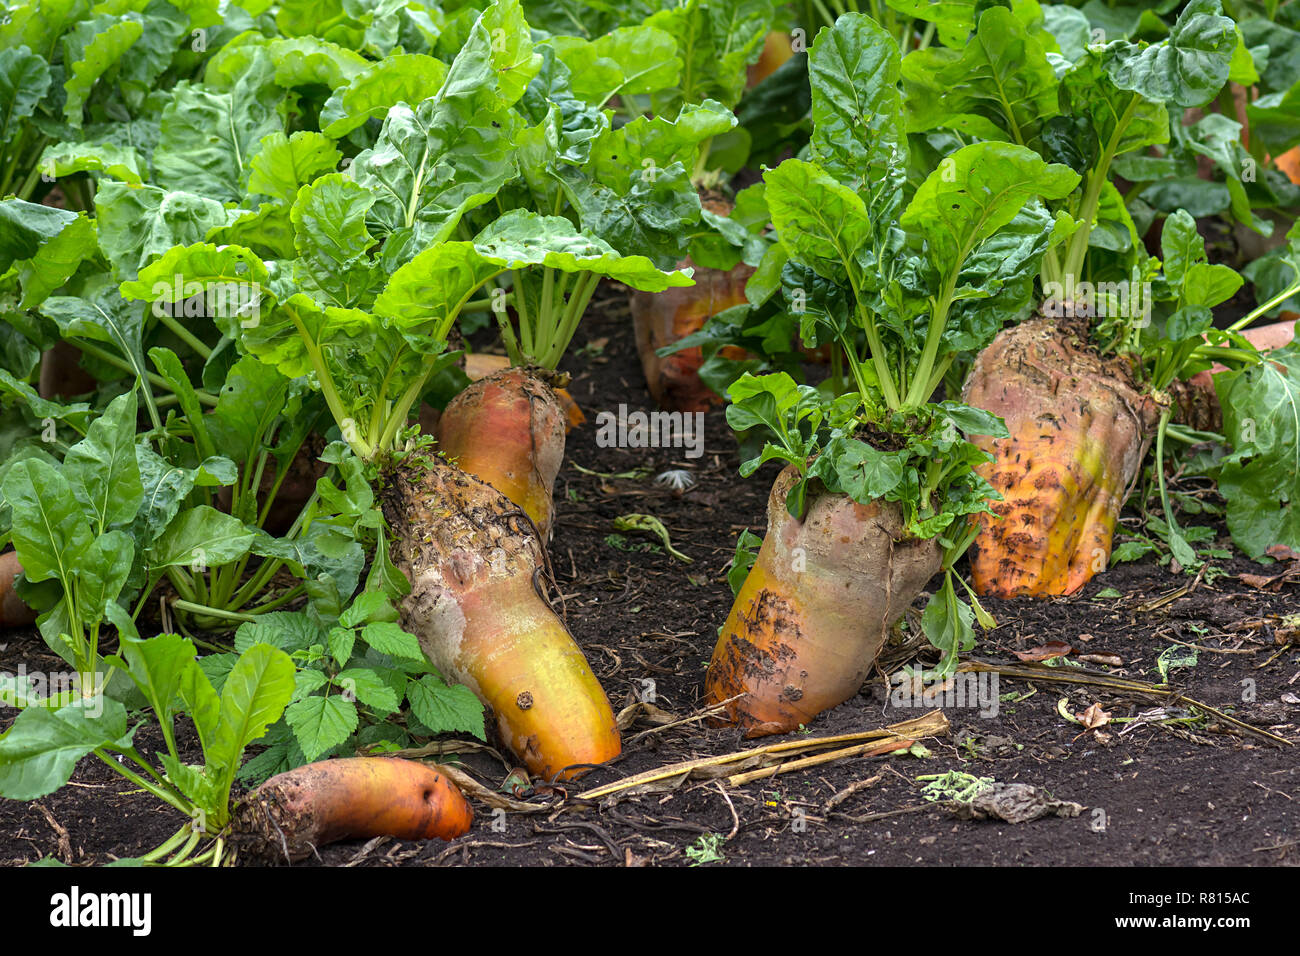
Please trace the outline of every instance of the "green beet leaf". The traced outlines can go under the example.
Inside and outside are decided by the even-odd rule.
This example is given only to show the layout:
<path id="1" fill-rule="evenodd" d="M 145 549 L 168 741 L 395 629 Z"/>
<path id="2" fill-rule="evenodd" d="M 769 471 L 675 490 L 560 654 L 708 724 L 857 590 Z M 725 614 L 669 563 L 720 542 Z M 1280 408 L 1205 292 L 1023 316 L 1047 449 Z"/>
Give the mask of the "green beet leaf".
<path id="1" fill-rule="evenodd" d="M 908 149 L 904 128 L 901 96 L 898 85 L 901 69 L 897 42 L 884 30 L 866 15 L 851 14 L 840 18 L 832 28 L 819 33 L 809 54 L 808 70 L 812 91 L 812 150 L 824 170 L 856 191 L 881 188 L 882 182 L 898 189 L 898 172 L 906 162 Z M 889 207 L 897 208 L 897 199 Z"/>
<path id="2" fill-rule="evenodd" d="M 66 590 L 70 590 L 77 571 L 76 561 L 94 538 L 90 523 L 67 478 L 47 462 L 37 459 L 25 459 L 14 464 L 5 474 L 0 489 L 12 511 L 11 528 L 12 540 L 27 579 L 33 583 L 57 578 Z"/>
<path id="3" fill-rule="evenodd" d="M 66 705 L 56 710 L 38 706 L 25 708 L 0 740 L 0 794 L 9 799 L 27 801 L 43 797 L 67 783 L 80 760 L 93 751 L 107 745 L 129 747 L 132 732 L 127 730 L 127 716 L 122 703 L 99 696 Z"/>
<path id="4" fill-rule="evenodd" d="M 1069 194 L 1079 182 L 1079 175 L 1062 164 L 1049 164 L 1026 148 L 991 142 L 968 145 L 945 159 L 941 166 L 923 182 L 899 220 L 902 227 L 925 238 L 929 258 L 938 272 L 954 277 L 972 251 L 995 232 L 1009 224 L 1031 198 L 1059 199 Z"/>
<path id="5" fill-rule="evenodd" d="M 113 266 L 114 275 L 121 280 L 135 279 L 141 267 L 178 245 L 182 246 L 204 241 L 210 230 L 227 226 L 240 218 L 240 211 L 226 209 L 219 200 L 181 191 L 169 191 L 150 184 L 136 188 L 125 184 L 109 181 L 100 184 L 96 197 L 96 212 L 100 247 Z"/>
<path id="6" fill-rule="evenodd" d="M 97 533 L 103 533 L 111 526 L 129 523 L 134 519 L 143 499 L 143 490 L 135 446 L 137 409 L 136 392 L 130 391 L 113 400 L 102 415 L 89 426 L 85 438 L 70 449 L 65 457 L 63 471 L 76 498 L 87 510 Z"/>
<path id="7" fill-rule="evenodd" d="M 401 258 L 408 259 L 427 245 L 448 238 L 466 212 L 489 201 L 503 185 L 518 175 L 511 143 L 521 124 L 517 114 L 494 107 L 462 117 L 460 105 L 435 97 L 413 107 L 402 103 L 390 108 L 376 146 L 358 155 L 349 174 L 374 196 L 370 216 L 377 234 L 402 249 Z M 449 75 L 443 91 L 455 76 Z"/>
<path id="8" fill-rule="evenodd" d="M 170 567 L 192 567 L 202 570 L 223 565 L 240 558 L 247 552 L 256 534 L 236 518 L 206 505 L 199 505 L 181 512 L 152 545 L 148 553 L 148 564 L 155 569 Z"/>
<path id="9" fill-rule="evenodd" d="M 242 74 L 231 90 L 222 91 L 184 81 L 176 85 L 170 102 L 162 112 L 160 139 L 153 158 L 158 185 L 166 189 L 191 191 L 211 200 L 238 202 L 245 194 L 252 163 L 266 136 L 284 130 L 284 121 L 280 111 L 285 107 L 270 83 L 269 66 Z"/>
<path id="10" fill-rule="evenodd" d="M 36 106 L 44 96 L 51 82 L 51 72 L 44 59 L 31 51 L 28 47 L 21 45 L 0 50 L 0 145 L 4 145 L 15 139 L 23 121 L 31 117 L 35 111 Z"/>
<path id="11" fill-rule="evenodd" d="M 673 87 L 679 82 L 683 66 L 673 34 L 648 23 L 620 28 L 590 41 L 568 36 L 553 37 L 548 43 L 572 73 L 574 94 L 585 102 L 601 107 L 616 95 L 643 95 Z"/>
<path id="12" fill-rule="evenodd" d="M 266 196 L 291 207 L 300 187 L 313 181 L 319 175 L 334 170 L 342 156 L 328 137 L 312 131 L 298 131 L 289 136 L 277 131 L 263 138 L 256 154 L 250 162 L 248 189 L 250 194 Z"/>
<path id="13" fill-rule="evenodd" d="M 817 166 L 802 160 L 790 159 L 766 173 L 767 201 L 782 244 L 790 255 L 828 279 L 846 281 L 849 264 L 854 262 L 857 251 L 868 242 L 873 230 L 866 207 L 858 194 Z"/>
<path id="14" fill-rule="evenodd" d="M 943 127 L 987 139 L 1002 140 L 1023 145 L 1036 145 L 1045 122 L 1059 112 L 1056 75 L 1047 57 L 1050 40 L 1043 33 L 1031 33 L 1006 7 L 991 7 L 981 13 L 977 32 L 959 49 L 932 47 L 909 54 L 903 61 L 903 79 L 907 94 L 909 131 L 920 131 Z"/>
<path id="15" fill-rule="evenodd" d="M 321 110 L 320 124 L 323 134 L 336 138 L 343 136 L 372 119 L 382 119 L 392 107 L 400 103 L 414 106 L 435 95 L 445 80 L 448 68 L 442 61 L 421 53 L 394 54 L 369 66 L 334 91 Z"/>
<path id="16" fill-rule="evenodd" d="M 128 13 L 121 16 L 103 15 L 83 21 L 63 38 L 63 55 L 66 68 L 64 116 L 71 125 L 79 128 L 82 124 L 83 107 L 93 87 L 102 76 L 123 58 L 144 32 L 143 18 L 137 13 Z"/>
<path id="17" fill-rule="evenodd" d="M 296 285 L 321 303 L 344 308 L 369 306 L 382 280 L 381 268 L 367 256 L 376 241 L 367 228 L 367 219 L 376 200 L 374 192 L 337 173 L 320 178 L 299 191 L 290 213 L 294 229 L 295 247 L 299 257 L 292 265 Z"/>
<path id="18" fill-rule="evenodd" d="M 1166 40 L 1145 47 L 1134 44 L 1117 44 L 1106 48 L 1105 63 L 1108 74 L 1119 89 L 1135 92 L 1148 100 L 1183 108 L 1204 105 L 1222 89 L 1228 78 L 1231 63 L 1238 44 L 1236 25 L 1230 18 L 1223 16 L 1219 0 L 1192 0 L 1183 10 Z"/>
<path id="19" fill-rule="evenodd" d="M 205 750 L 205 760 L 209 771 L 222 781 L 221 793 L 228 794 L 244 750 L 249 744 L 263 736 L 269 727 L 279 719 L 293 694 L 295 667 L 291 659 L 282 651 L 259 643 L 241 654 L 226 679 L 221 694 L 217 721 L 213 727 L 211 744 Z"/>
<path id="20" fill-rule="evenodd" d="M 1277 543 L 1300 551 L 1300 427 L 1300 348 L 1293 342 L 1283 349 L 1272 351 L 1258 366 L 1216 374 L 1214 383 L 1224 415 L 1224 431 L 1233 449 L 1220 468 L 1219 489 L 1227 502 L 1226 519 L 1235 544 L 1254 559 Z"/>

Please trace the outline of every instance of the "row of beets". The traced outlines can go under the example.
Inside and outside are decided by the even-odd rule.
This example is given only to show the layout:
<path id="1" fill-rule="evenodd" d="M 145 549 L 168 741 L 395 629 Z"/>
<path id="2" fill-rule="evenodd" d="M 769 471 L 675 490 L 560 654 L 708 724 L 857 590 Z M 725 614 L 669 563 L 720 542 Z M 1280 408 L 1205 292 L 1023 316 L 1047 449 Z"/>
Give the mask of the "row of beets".
<path id="1" fill-rule="evenodd" d="M 535 39 L 520 5 L 498 0 L 473 21 L 449 65 L 425 55 L 420 80 L 403 74 L 397 103 L 379 103 L 355 135 L 379 137 L 347 174 L 333 171 L 340 155 L 324 130 L 293 133 L 319 145 L 324 163 L 252 213 L 146 260 L 106 286 L 109 299 L 179 307 L 185 283 L 213 284 L 235 274 L 259 286 L 260 321 L 214 317 L 226 345 L 303 386 L 323 404 L 339 437 L 328 460 L 367 484 L 384 520 L 363 519 L 374 536 L 375 606 L 335 601 L 330 650 L 345 667 L 354 645 L 334 649 L 335 631 L 361 624 L 400 656 L 380 594 L 397 598 L 401 627 L 442 677 L 466 685 L 492 713 L 500 741 L 538 776 L 570 778 L 619 754 L 619 735 L 606 694 L 541 588 L 569 412 L 555 371 L 600 277 L 628 285 L 651 393 L 667 405 L 692 408 L 712 400 L 701 387 L 706 355 L 686 352 L 720 323 L 752 337 L 775 312 L 797 329 L 800 346 L 751 362 L 746 348 L 713 334 L 710 358 L 750 364 L 726 382 L 731 427 L 761 444 L 741 473 L 774 459 L 788 463 L 771 490 L 766 538 L 742 581 L 705 680 L 709 698 L 752 734 L 786 732 L 856 693 L 900 614 L 940 571 L 944 576 L 921 620 L 947 672 L 990 619 L 975 594 L 1073 593 L 1109 559 L 1116 520 L 1154 432 L 1158 449 L 1172 424 L 1171 383 L 1221 358 L 1247 387 L 1261 361 L 1238 330 L 1296 291 L 1289 285 L 1224 334 L 1211 329 L 1212 314 L 1242 283 L 1208 259 L 1193 217 L 1179 208 L 1162 223 L 1163 264 L 1140 250 L 1135 223 L 1110 178 L 1114 156 L 1163 144 L 1170 114 L 1214 100 L 1240 65 L 1241 30 L 1212 0 L 1193 0 L 1158 41 L 1120 39 L 1100 48 L 1065 42 L 1076 27 L 1024 0 L 941 23 L 938 31 L 847 13 L 818 33 L 808 53 L 808 144 L 726 205 L 695 197 L 713 148 L 737 123 L 730 104 L 684 98 L 674 121 L 644 115 L 622 79 L 605 89 L 601 71 L 639 54 L 608 37 Z M 351 122 L 338 106 L 387 66 L 324 43 L 253 35 L 231 45 L 216 61 L 224 83 L 254 64 L 268 87 L 311 88 L 332 56 L 338 88 L 319 114 L 323 128 Z M 492 311 L 511 363 L 460 392 L 433 422 L 441 456 L 408 426 L 434 378 L 449 366 L 446 340 L 473 311 Z M 1050 286 L 1106 278 L 1097 265 L 1133 267 L 1156 289 L 1158 323 L 1062 321 L 1032 315 Z M 449 195 L 422 195 L 437 176 L 412 175 L 408 201 L 391 203 L 388 178 L 415 140 L 448 151 Z M 823 387 L 801 385 L 788 370 L 819 355 L 831 361 Z M 322 477 L 312 494 L 345 511 L 355 496 Z M 1156 462 L 1170 547 L 1186 557 L 1164 490 L 1163 462 Z M 1007 74 L 1030 94 L 1012 103 L 985 94 Z M 1060 130 L 1072 124 L 1105 148 L 1071 152 Z M 172 315 L 171 324 L 209 363 L 217 350 Z M 1128 244 L 1089 240 L 1114 221 L 1130 233 Z M 442 142 L 451 129 L 472 129 L 487 145 Z M 746 264 L 688 273 L 693 256 Z M 973 591 L 954 567 L 973 543 Z M 616 96 L 627 122 L 617 126 L 604 106 Z M 646 204 L 626 230 L 620 209 Z M 306 553 L 262 542 L 266 555 Z M 692 215 L 652 231 L 686 206 Z M 265 136 L 293 154 L 294 140 Z"/>

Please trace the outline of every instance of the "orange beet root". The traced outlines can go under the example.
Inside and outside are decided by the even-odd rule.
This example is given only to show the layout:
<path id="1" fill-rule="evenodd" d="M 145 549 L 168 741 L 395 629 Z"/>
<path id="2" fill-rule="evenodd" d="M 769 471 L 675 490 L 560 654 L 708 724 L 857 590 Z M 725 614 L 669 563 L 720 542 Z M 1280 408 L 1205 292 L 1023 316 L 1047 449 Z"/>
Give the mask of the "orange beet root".
<path id="1" fill-rule="evenodd" d="M 465 372 L 471 381 L 477 381 L 511 366 L 508 356 L 490 353 L 474 352 L 465 356 Z M 586 416 L 566 388 L 553 388 L 566 417 L 566 433 L 586 422 Z"/>
<path id="2" fill-rule="evenodd" d="M 469 831 L 473 815 L 468 803 L 455 785 L 427 764 L 395 758 L 376 757 L 331 759 L 317 762 L 271 777 L 248 796 L 236 810 L 232 839 L 242 855 L 261 862 L 306 860 L 316 848 L 341 840 L 388 836 L 406 840 L 453 839 Z"/>
<path id="3" fill-rule="evenodd" d="M 977 438 L 976 442 L 996 458 L 977 470 L 1005 499 L 990 506 L 997 516 L 980 515 L 981 529 L 970 552 L 973 585 L 978 593 L 1000 597 L 1066 595 L 1075 593 L 1095 574 L 1106 569 L 1119 512 L 1137 474 L 1162 410 L 1153 398 L 1138 392 L 1123 361 L 1102 359 L 1079 343 L 1083 330 L 1040 317 L 1004 331 L 978 356 L 965 389 L 964 401 L 1003 417 L 1011 436 L 1005 439 Z"/>
<path id="4" fill-rule="evenodd" d="M 19 598 L 14 587 L 15 579 L 23 570 L 16 553 L 11 551 L 0 555 L 0 627 L 6 628 L 27 626 L 35 622 L 37 614 Z"/>
<path id="5" fill-rule="evenodd" d="M 751 88 L 759 84 L 792 57 L 794 53 L 791 34 L 779 31 L 771 31 L 766 35 L 763 49 L 758 60 L 747 68 L 747 86 Z"/>
<path id="6" fill-rule="evenodd" d="M 516 506 L 495 489 L 439 458 L 393 472 L 384 494 L 384 510 L 395 537 L 391 558 L 413 584 L 401 607 L 403 626 L 418 638 L 426 655 L 448 680 L 466 684 L 493 713 L 498 737 L 533 773 L 548 779 L 569 779 L 620 754 L 621 744 L 613 712 L 600 684 L 568 630 L 540 593 L 545 559 L 541 540 Z"/>
<path id="7" fill-rule="evenodd" d="M 700 380 L 699 371 L 704 361 L 702 349 L 697 347 L 676 352 L 666 357 L 657 356 L 656 351 L 700 330 L 709 318 L 729 308 L 746 303 L 744 288 L 754 269 L 742 262 L 728 271 L 697 267 L 688 256 L 678 264 L 679 268 L 694 268 L 694 286 L 672 287 L 658 293 L 632 291 L 629 300 L 637 346 L 649 392 L 662 409 L 673 411 L 704 411 L 724 401 Z M 735 204 L 722 195 L 701 190 L 701 205 L 719 216 L 730 216 Z M 727 345 L 719 353 L 728 358 L 743 359 L 746 354 L 742 349 Z"/>
<path id="8" fill-rule="evenodd" d="M 790 516 L 785 507 L 786 495 L 798 475 L 789 467 L 776 479 L 769 499 L 767 536 L 725 623 L 705 677 L 706 699 L 711 706 L 740 695 L 726 710 L 731 719 L 745 728 L 749 737 L 793 731 L 822 712 L 856 695 L 887 638 L 888 629 L 942 565 L 938 542 L 905 537 L 900 509 L 892 503 L 859 504 L 844 496 L 809 490 L 807 511 L 803 522 Z"/>
<path id="9" fill-rule="evenodd" d="M 552 387 L 538 375 L 539 370 L 510 367 L 475 381 L 448 404 L 439 421 L 437 436 L 442 452 L 466 472 L 488 483 L 525 511 L 545 537 L 549 535 L 554 512 L 552 489 L 563 460 L 567 418 Z"/>
<path id="10" fill-rule="evenodd" d="M 656 351 L 700 330 L 709 318 L 727 309 L 745 303 L 744 286 L 754 269 L 742 263 L 729 271 L 695 267 L 688 258 L 680 266 L 695 269 L 693 287 L 672 287 L 660 293 L 633 292 L 630 301 L 638 350 L 649 391 L 662 408 L 672 411 L 703 411 L 723 401 L 699 379 L 699 370 L 704 360 L 701 347 L 686 349 L 661 358 Z M 730 358 L 744 358 L 744 351 L 728 345 L 722 353 Z"/>
<path id="11" fill-rule="evenodd" d="M 1277 157 L 1275 161 L 1278 168 L 1285 173 L 1292 183 L 1300 184 L 1300 146 L 1297 146 Z"/>

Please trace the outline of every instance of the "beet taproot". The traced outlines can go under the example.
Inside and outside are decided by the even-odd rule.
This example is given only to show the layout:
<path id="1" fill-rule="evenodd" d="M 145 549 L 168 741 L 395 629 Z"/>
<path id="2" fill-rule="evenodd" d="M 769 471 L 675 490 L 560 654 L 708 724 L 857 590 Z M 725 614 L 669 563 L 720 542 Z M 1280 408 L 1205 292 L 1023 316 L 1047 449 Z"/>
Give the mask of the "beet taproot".
<path id="1" fill-rule="evenodd" d="M 23 602 L 16 593 L 15 584 L 16 577 L 22 574 L 23 570 L 16 552 L 12 551 L 0 555 L 0 628 L 27 627 L 36 621 L 37 613 Z"/>
<path id="2" fill-rule="evenodd" d="M 995 458 L 976 469 L 1004 498 L 990 506 L 996 515 L 979 515 L 980 530 L 970 551 L 972 582 L 978 594 L 1002 597 L 1073 595 L 1107 565 L 1119 512 L 1138 474 L 1163 409 L 1155 398 L 1139 390 L 1124 359 L 1103 359 L 1086 345 L 1084 326 L 1038 317 L 1003 331 L 978 355 L 965 387 L 964 402 L 1003 417 L 1011 436 L 1000 440 L 981 435 L 973 441 Z"/>
<path id="3" fill-rule="evenodd" d="M 342 840 L 388 836 L 404 840 L 453 839 L 469 832 L 473 811 L 455 784 L 431 767 L 417 761 L 386 757 L 356 757 L 324 760 L 273 776 L 244 798 L 235 810 L 231 841 L 242 861 L 253 862 L 298 862 L 311 856 L 320 847 Z"/>
<path id="4" fill-rule="evenodd" d="M 786 509 L 786 496 L 799 474 L 789 466 L 776 479 L 769 498 L 767 533 L 754 563 L 733 604 L 716 645 L 705 678 L 706 702 L 713 706 L 738 697 L 726 706 L 726 714 L 752 737 L 793 731 L 819 714 L 857 694 L 885 642 L 890 627 L 941 567 L 942 555 L 939 542 L 906 536 L 900 507 L 883 501 L 862 505 L 843 495 L 809 489 L 804 519 L 793 518 Z"/>
<path id="5" fill-rule="evenodd" d="M 533 523 L 501 492 L 439 458 L 398 469 L 387 475 L 382 504 L 394 536 L 392 560 L 411 582 L 412 590 L 401 603 L 402 626 L 417 637 L 426 655 L 448 681 L 463 683 L 491 710 L 499 738 L 535 775 L 550 779 L 570 779 L 620 754 L 621 744 L 612 708 L 583 653 L 542 593 L 547 565 L 542 541 Z"/>
<path id="6" fill-rule="evenodd" d="M 521 508 L 533 521 L 545 539 L 549 534 L 554 516 L 553 487 L 564 457 L 567 417 L 556 394 L 544 377 L 552 374 L 540 369 L 509 367 L 473 382 L 449 403 L 438 421 L 437 437 L 441 451 L 462 470 L 486 482 Z"/>
<path id="7" fill-rule="evenodd" d="M 755 87 L 778 69 L 794 55 L 793 40 L 791 34 L 781 31 L 771 31 L 765 36 L 763 48 L 758 59 L 747 67 L 747 86 L 751 88 Z"/>
<path id="8" fill-rule="evenodd" d="M 728 271 L 699 267 L 687 256 L 677 267 L 694 269 L 694 286 L 674 287 L 655 293 L 633 290 L 629 299 L 636 343 L 648 389 L 661 408 L 670 411 L 697 412 L 722 403 L 723 399 L 706 386 L 698 376 L 705 359 L 701 347 L 686 349 L 661 357 L 656 352 L 700 330 L 709 318 L 729 308 L 746 303 L 745 286 L 754 269 L 742 262 Z M 701 205 L 718 215 L 729 215 L 734 205 L 724 197 L 705 193 Z M 725 357 L 742 360 L 746 353 L 735 346 L 725 346 L 720 353 Z"/>

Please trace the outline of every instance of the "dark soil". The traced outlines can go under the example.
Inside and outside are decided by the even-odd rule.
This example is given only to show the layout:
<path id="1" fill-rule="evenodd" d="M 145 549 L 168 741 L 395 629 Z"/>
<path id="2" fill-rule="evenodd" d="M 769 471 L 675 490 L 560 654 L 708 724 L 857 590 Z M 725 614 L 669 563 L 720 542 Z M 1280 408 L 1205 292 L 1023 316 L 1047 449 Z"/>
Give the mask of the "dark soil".
<path id="1" fill-rule="evenodd" d="M 499 812 L 477 799 L 473 831 L 451 844 L 384 840 L 323 847 L 319 861 L 331 865 L 689 865 L 712 843 L 726 865 L 991 864 L 1283 865 L 1300 863 L 1300 767 L 1296 752 L 1175 701 L 1049 678 L 1097 673 L 1156 683 L 1161 652 L 1201 646 L 1197 663 L 1169 672 L 1176 691 L 1291 741 L 1300 740 L 1300 627 L 1283 619 L 1296 611 L 1297 584 L 1273 593 L 1250 589 L 1236 576 L 1270 570 L 1241 558 L 1218 562 L 1199 578 L 1175 574 L 1149 559 L 1113 568 L 1071 599 L 986 602 L 1001 626 L 982 640 L 972 658 L 1025 669 L 1016 655 L 1060 641 L 1091 660 L 1049 668 L 1029 678 L 1000 677 L 996 716 L 973 706 L 944 708 L 951 730 L 905 755 L 845 759 L 734 787 L 723 779 L 687 781 L 675 790 L 610 798 L 600 804 L 572 799 L 580 791 L 671 763 L 765 745 L 697 722 L 659 730 L 641 705 L 628 714 L 624 756 L 569 787 L 567 802 L 551 791 L 524 797 L 547 809 L 533 813 Z M 594 420 L 600 411 L 651 410 L 621 298 L 610 294 L 592 313 L 567 366 L 588 423 L 572 433 L 557 489 L 558 517 L 550 554 L 570 625 L 619 712 L 649 697 L 660 711 L 687 718 L 701 707 L 703 673 L 732 599 L 725 577 L 740 530 L 762 531 L 772 467 L 745 481 L 738 476 L 735 445 L 720 410 L 707 414 L 704 457 L 686 460 L 680 450 L 598 448 Z M 0 862 L 19 864 L 52 853 L 67 862 L 101 862 L 142 852 L 165 840 L 183 821 L 92 759 L 86 759 L 67 788 L 30 804 L 0 801 Z M 961 819 L 950 802 L 925 800 L 921 778 L 951 771 L 1036 786 L 1085 808 L 1076 816 L 1016 824 Z M 886 675 L 878 673 L 858 697 L 815 720 L 804 738 L 863 731 L 918 717 L 931 708 L 891 704 Z M 647 537 L 614 537 L 613 518 L 633 512 L 655 514 L 693 564 L 679 562 Z M 15 632 L 0 655 L 0 671 L 54 665 L 34 632 Z M 888 672 L 930 657 L 912 622 L 881 660 Z M 511 768 L 486 753 L 466 748 L 461 765 L 494 792 Z M 656 484 L 653 477 L 670 468 L 685 468 L 697 481 L 685 494 Z M 1090 731 L 1060 714 L 1081 715 L 1096 703 L 1113 721 Z M 142 751 L 161 744 L 141 730 Z M 633 472 L 644 478 L 598 477 Z"/>

